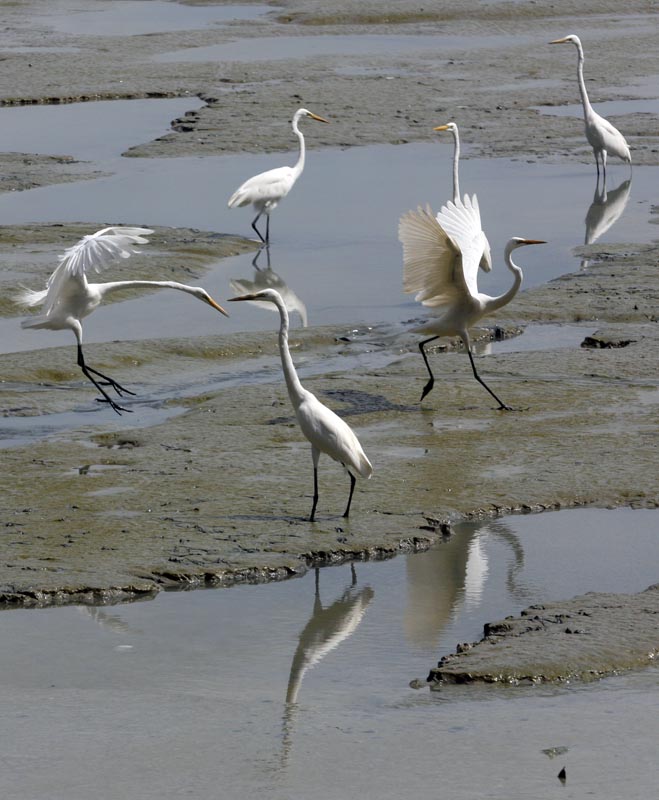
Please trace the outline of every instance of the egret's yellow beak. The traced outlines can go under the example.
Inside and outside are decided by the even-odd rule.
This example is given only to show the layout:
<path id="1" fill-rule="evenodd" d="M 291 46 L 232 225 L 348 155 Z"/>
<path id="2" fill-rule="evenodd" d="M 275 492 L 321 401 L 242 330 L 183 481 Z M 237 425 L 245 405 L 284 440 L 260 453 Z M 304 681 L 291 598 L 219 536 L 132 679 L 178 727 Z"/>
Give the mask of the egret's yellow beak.
<path id="1" fill-rule="evenodd" d="M 209 296 L 205 300 L 209 305 L 222 314 L 229 317 L 229 314 L 218 304 Z"/>
<path id="2" fill-rule="evenodd" d="M 256 295 L 254 294 L 247 294 L 245 295 L 237 296 L 229 298 L 227 299 L 231 302 L 240 301 L 244 301 L 256 299 Z"/>
<path id="3" fill-rule="evenodd" d="M 435 128 L 434 126 L 433 131 L 439 132 L 437 131 L 443 131 L 448 129 L 448 125 L 447 124 L 436 127 Z"/>
<path id="4" fill-rule="evenodd" d="M 564 37 L 559 39 L 550 41 L 549 44 L 553 44 L 564 43 L 568 41 L 567 37 Z"/>
<path id="5" fill-rule="evenodd" d="M 329 121 L 322 117 L 310 112 L 309 115 L 310 118 L 324 123 L 330 124 Z"/>

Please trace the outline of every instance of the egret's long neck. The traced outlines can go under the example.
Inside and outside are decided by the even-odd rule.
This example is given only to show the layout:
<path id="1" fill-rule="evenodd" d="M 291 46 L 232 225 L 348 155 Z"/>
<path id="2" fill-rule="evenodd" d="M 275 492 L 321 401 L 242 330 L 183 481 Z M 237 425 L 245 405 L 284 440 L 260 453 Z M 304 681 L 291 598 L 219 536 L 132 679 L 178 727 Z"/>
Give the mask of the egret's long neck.
<path id="1" fill-rule="evenodd" d="M 293 120 L 292 127 L 294 132 L 298 138 L 300 147 L 300 150 L 298 160 L 293 169 L 297 178 L 302 173 L 305 163 L 305 140 L 301 131 L 299 130 L 298 125 L 299 118 L 296 116 Z"/>
<path id="2" fill-rule="evenodd" d="M 128 281 L 120 281 L 97 284 L 95 284 L 102 296 L 120 290 L 130 288 L 166 288 L 173 289 L 185 292 L 189 294 L 196 295 L 198 288 L 190 286 L 173 281 L 126 280 Z"/>
<path id="3" fill-rule="evenodd" d="M 514 275 L 514 282 L 507 292 L 491 299 L 488 303 L 488 311 L 494 311 L 508 304 L 515 297 L 519 290 L 523 279 L 523 273 L 521 268 L 513 263 L 511 255 L 515 246 L 515 242 L 508 242 L 505 249 L 504 255 L 505 263 L 508 268 Z"/>
<path id="4" fill-rule="evenodd" d="M 452 131 L 454 139 L 453 177 L 453 202 L 457 204 L 460 198 L 459 174 L 460 143 L 458 129 Z"/>
<path id="5" fill-rule="evenodd" d="M 277 298 L 275 302 L 280 314 L 279 347 L 283 371 L 290 399 L 294 407 L 297 408 L 302 400 L 304 394 L 304 390 L 298 376 L 290 354 L 288 339 L 289 323 L 289 316 L 285 305 L 281 299 Z"/>
<path id="6" fill-rule="evenodd" d="M 578 80 L 585 118 L 592 112 L 592 107 L 589 100 L 586 88 L 583 74 L 584 60 L 584 56 L 583 49 L 580 43 L 577 44 L 578 56 Z"/>

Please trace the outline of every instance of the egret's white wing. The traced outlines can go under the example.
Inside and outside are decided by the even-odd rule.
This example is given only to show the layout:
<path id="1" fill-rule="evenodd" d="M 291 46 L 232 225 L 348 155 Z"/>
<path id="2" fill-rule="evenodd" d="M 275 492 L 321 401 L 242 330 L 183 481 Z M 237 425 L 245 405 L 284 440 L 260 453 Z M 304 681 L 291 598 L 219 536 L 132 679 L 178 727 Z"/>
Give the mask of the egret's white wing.
<path id="1" fill-rule="evenodd" d="M 409 211 L 400 217 L 398 235 L 403 247 L 403 288 L 406 293 L 417 293 L 415 299 L 427 306 L 440 306 L 448 303 L 461 292 L 460 286 L 455 284 L 455 265 L 460 259 L 460 252 L 457 245 L 437 221 L 428 206 L 425 210 L 419 207 L 416 211 Z"/>
<path id="2" fill-rule="evenodd" d="M 470 198 L 466 193 L 463 201 L 456 204 L 450 201 L 443 207 L 437 215 L 437 222 L 459 249 L 461 256 L 458 268 L 461 272 L 465 284 L 472 297 L 478 294 L 477 277 L 479 262 L 483 254 L 483 235 L 477 198 L 475 194 Z M 453 281 L 458 280 L 457 275 Z"/>
<path id="3" fill-rule="evenodd" d="M 154 232 L 150 229 L 135 227 L 108 227 L 84 237 L 58 257 L 60 263 L 48 279 L 44 310 L 47 314 L 52 308 L 66 282 L 71 279 L 83 280 L 86 273 L 90 270 L 98 272 L 120 257 L 125 259 L 138 252 L 134 245 L 149 243 L 145 236 Z"/>
<path id="4" fill-rule="evenodd" d="M 295 181 L 295 175 L 293 169 L 288 166 L 284 166 L 266 171 L 253 176 L 244 182 L 232 195 L 227 202 L 229 207 L 239 207 L 263 200 L 282 197 L 286 195 Z"/>

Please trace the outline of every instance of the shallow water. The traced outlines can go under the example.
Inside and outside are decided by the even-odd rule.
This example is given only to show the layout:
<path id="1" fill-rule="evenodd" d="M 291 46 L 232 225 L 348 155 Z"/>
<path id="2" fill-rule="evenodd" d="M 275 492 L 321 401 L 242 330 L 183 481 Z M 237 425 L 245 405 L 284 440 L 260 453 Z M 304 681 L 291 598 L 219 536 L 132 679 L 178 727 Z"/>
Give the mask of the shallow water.
<path id="1" fill-rule="evenodd" d="M 299 183 L 272 216 L 271 279 L 297 296 L 309 325 L 398 324 L 424 313 L 401 289 L 402 259 L 397 234 L 398 219 L 405 210 L 430 201 L 436 210 L 451 194 L 452 143 L 429 134 L 428 144 L 381 146 L 311 152 Z M 0 110 L 0 122 L 14 147 L 25 140 L 33 152 L 67 154 L 91 160 L 94 167 L 110 174 L 104 178 L 0 195 L 0 213 L 4 223 L 90 221 L 90 227 L 105 221 L 126 224 L 183 226 L 251 236 L 252 209 L 227 209 L 226 198 L 248 175 L 296 159 L 296 153 L 173 159 L 120 158 L 122 149 L 166 132 L 170 119 L 199 104 L 191 100 L 123 101 Z M 525 271 L 525 287 L 536 286 L 579 267 L 571 250 L 585 241 L 587 215 L 607 213 L 606 199 L 596 192 L 595 171 L 590 165 L 549 165 L 501 159 L 469 159 L 461 163 L 462 190 L 478 192 L 484 226 L 493 248 L 495 267 L 490 275 L 480 277 L 481 290 L 493 294 L 506 290 L 512 278 L 500 261 L 504 243 L 512 234 L 549 240 L 546 246 L 525 249 L 517 259 Z M 270 330 L 277 324 L 273 315 L 245 305 L 228 320 L 207 313 L 188 316 L 187 307 L 175 293 L 161 293 L 100 308 L 85 325 L 86 342 L 178 336 L 191 336 L 243 330 Z M 659 168 L 636 168 L 624 203 L 596 235 L 601 242 L 653 241 L 657 230 L 649 223 Z M 231 280 L 261 280 L 268 261 L 262 252 L 255 272 L 252 253 L 222 261 L 200 281 L 219 300 L 232 295 Z M 17 318 L 0 320 L 0 349 L 5 353 L 71 343 L 69 332 L 22 331 Z M 613 165 L 609 171 L 609 199 L 630 175 L 627 166 Z M 85 131 L 86 136 L 71 135 L 74 130 Z M 307 130 L 310 144 L 314 130 Z"/>
<path id="2" fill-rule="evenodd" d="M 35 23 L 49 26 L 60 32 L 73 35 L 114 36 L 139 35 L 197 29 L 238 20 L 252 20 L 270 12 L 273 8 L 263 5 L 237 5 L 192 6 L 180 3 L 157 0 L 122 0 L 122 3 L 107 3 L 104 8 L 76 12 L 62 13 L 57 8 L 54 14 L 35 18 Z"/>
<path id="3" fill-rule="evenodd" d="M 659 683 L 656 668 L 583 686 L 553 688 L 470 687 L 433 693 L 408 687 L 458 642 L 480 638 L 483 624 L 543 599 L 563 598 L 587 591 L 638 591 L 655 581 L 659 552 L 656 511 L 580 509 L 457 526 L 454 538 L 432 551 L 379 563 L 361 563 L 320 570 L 317 597 L 313 573 L 285 583 L 160 595 L 153 601 L 111 607 L 8 611 L 0 614 L 3 757 L 0 792 L 7 797 L 87 798 L 92 788 L 96 798 L 201 796 L 332 799 L 358 795 L 383 799 L 435 797 L 439 784 L 450 797 L 537 798 L 569 797 L 636 798 L 652 796 L 656 783 Z M 542 750 L 559 747 L 568 751 L 552 761 Z M 555 776 L 564 765 L 569 779 L 564 788 Z"/>

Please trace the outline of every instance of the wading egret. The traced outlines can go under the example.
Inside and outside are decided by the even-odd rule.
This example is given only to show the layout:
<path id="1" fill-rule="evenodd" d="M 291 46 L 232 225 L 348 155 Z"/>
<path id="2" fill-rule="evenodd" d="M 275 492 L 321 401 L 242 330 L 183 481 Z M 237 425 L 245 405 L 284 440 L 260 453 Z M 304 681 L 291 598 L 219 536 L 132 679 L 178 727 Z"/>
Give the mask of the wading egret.
<path id="1" fill-rule="evenodd" d="M 433 130 L 438 132 L 446 130 L 452 133 L 454 141 L 453 172 L 453 202 L 457 205 L 460 201 L 459 172 L 460 144 L 458 125 L 452 122 L 436 127 Z M 492 265 L 490 244 L 485 234 L 481 228 L 482 248 L 482 255 L 480 259 L 479 266 L 486 272 L 490 272 Z"/>
<path id="2" fill-rule="evenodd" d="M 316 396 L 302 386 L 291 358 L 288 342 L 289 318 L 284 302 L 278 292 L 272 289 L 266 289 L 255 293 L 229 298 L 232 301 L 267 301 L 275 304 L 280 314 L 279 347 L 283 371 L 288 392 L 298 423 L 304 435 L 311 444 L 314 478 L 314 492 L 310 521 L 314 520 L 318 497 L 318 479 L 317 470 L 320 454 L 324 453 L 343 465 L 350 477 L 350 491 L 347 506 L 343 515 L 348 518 L 356 480 L 355 475 L 368 479 L 372 476 L 372 466 L 365 454 L 355 434 L 345 421 L 318 400 Z"/>
<path id="3" fill-rule="evenodd" d="M 478 263 L 480 256 L 480 218 L 476 195 L 466 196 L 464 202 L 454 203 L 449 201 L 434 218 L 430 208 L 404 213 L 399 222 L 399 238 L 403 246 L 404 274 L 404 292 L 416 292 L 416 300 L 439 311 L 441 315 L 414 329 L 414 333 L 433 334 L 418 344 L 430 378 L 422 391 L 421 401 L 434 386 L 434 379 L 424 347 L 439 336 L 460 336 L 468 354 L 474 376 L 498 403 L 500 409 L 510 410 L 478 375 L 471 350 L 469 328 L 486 315 L 508 304 L 517 293 L 522 283 L 523 272 L 511 259 L 511 252 L 521 246 L 545 243 L 539 240 L 512 238 L 505 247 L 505 263 L 514 275 L 514 282 L 510 289 L 500 296 L 492 297 L 478 291 L 477 281 Z"/>
<path id="4" fill-rule="evenodd" d="M 602 165 L 602 172 L 606 175 L 606 168 L 607 154 L 612 154 L 631 164 L 631 156 L 629 147 L 623 135 L 607 120 L 595 112 L 589 100 L 583 76 L 584 54 L 581 42 L 577 35 L 569 35 L 550 42 L 550 44 L 571 43 L 575 45 L 578 52 L 578 64 L 577 75 L 583 107 L 585 130 L 586 137 L 594 152 L 598 177 L 600 173 L 600 160 Z"/>
<path id="5" fill-rule="evenodd" d="M 293 167 L 286 166 L 269 170 L 251 177 L 240 186 L 231 196 L 228 201 L 229 208 L 240 207 L 251 204 L 258 213 L 251 224 L 258 237 L 265 243 L 269 243 L 269 226 L 270 214 L 276 207 L 281 199 L 287 195 L 303 171 L 305 163 L 305 142 L 304 137 L 298 126 L 298 122 L 303 116 L 324 123 L 329 121 L 316 115 L 304 108 L 300 108 L 295 114 L 292 121 L 292 128 L 299 141 L 300 149 L 298 161 Z M 266 232 L 265 239 L 256 226 L 257 221 L 264 212 L 266 216 Z"/>
<path id="6" fill-rule="evenodd" d="M 48 279 L 44 290 L 36 291 L 25 289 L 17 297 L 17 302 L 28 307 L 42 306 L 42 314 L 22 320 L 21 327 L 28 328 L 57 330 L 71 329 L 77 339 L 77 362 L 86 378 L 93 383 L 102 396 L 97 401 L 107 403 L 115 412 L 130 411 L 114 401 L 103 387 L 113 388 L 119 396 L 135 394 L 111 378 L 86 364 L 82 348 L 82 319 L 92 313 L 110 293 L 129 288 L 169 288 L 189 293 L 221 313 L 227 315 L 225 310 L 214 301 L 204 289 L 170 281 L 130 280 L 101 283 L 89 283 L 86 275 L 90 271 L 100 272 L 112 262 L 139 252 L 134 246 L 148 243 L 147 235 L 154 233 L 151 229 L 135 227 L 108 227 L 84 237 L 58 257 L 60 263 Z"/>

